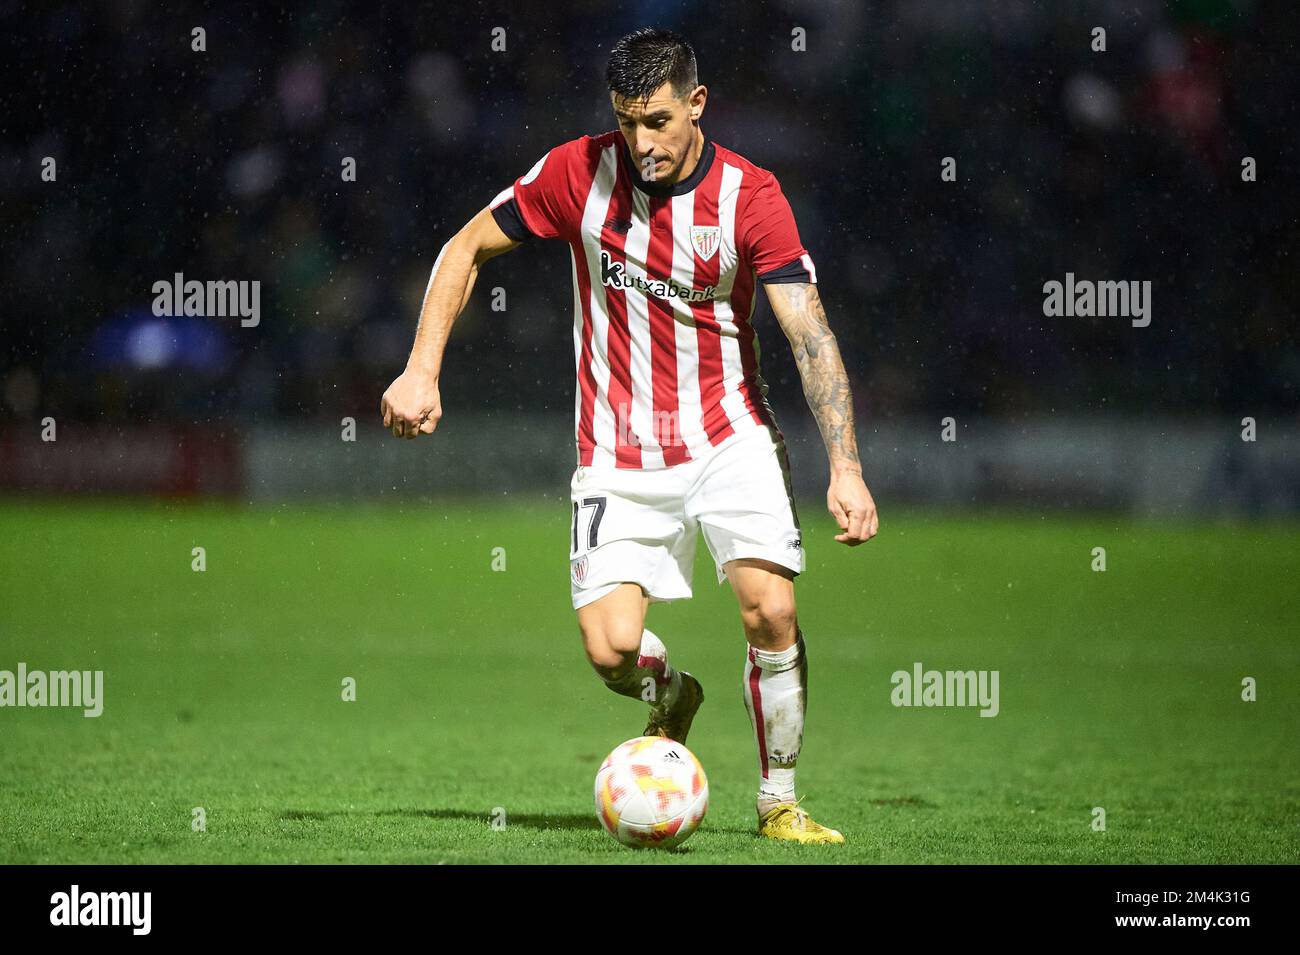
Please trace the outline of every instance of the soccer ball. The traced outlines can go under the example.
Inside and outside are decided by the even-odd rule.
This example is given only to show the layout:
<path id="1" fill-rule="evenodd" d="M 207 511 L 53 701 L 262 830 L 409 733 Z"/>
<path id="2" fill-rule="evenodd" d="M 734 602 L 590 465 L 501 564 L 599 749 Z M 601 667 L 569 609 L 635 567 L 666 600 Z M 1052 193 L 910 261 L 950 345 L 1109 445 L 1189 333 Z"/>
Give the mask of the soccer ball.
<path id="1" fill-rule="evenodd" d="M 624 845 L 634 848 L 670 848 L 681 844 L 695 831 L 707 810 L 708 784 L 703 768 L 697 758 L 682 744 L 667 738 L 649 736 L 632 739 L 616 747 L 602 763 L 595 780 L 595 805 L 597 816 L 606 831 Z"/>

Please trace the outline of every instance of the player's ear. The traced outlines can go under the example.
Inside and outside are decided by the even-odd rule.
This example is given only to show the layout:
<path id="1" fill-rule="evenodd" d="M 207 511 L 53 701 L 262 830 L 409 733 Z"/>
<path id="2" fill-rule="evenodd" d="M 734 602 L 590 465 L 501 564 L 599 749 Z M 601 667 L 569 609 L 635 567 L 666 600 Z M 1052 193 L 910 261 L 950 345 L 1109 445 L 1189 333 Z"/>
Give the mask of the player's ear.
<path id="1" fill-rule="evenodd" d="M 704 111 L 707 100 L 707 88 L 703 85 L 698 85 L 692 92 L 688 98 L 689 110 L 689 116 L 692 122 L 698 122 Z"/>

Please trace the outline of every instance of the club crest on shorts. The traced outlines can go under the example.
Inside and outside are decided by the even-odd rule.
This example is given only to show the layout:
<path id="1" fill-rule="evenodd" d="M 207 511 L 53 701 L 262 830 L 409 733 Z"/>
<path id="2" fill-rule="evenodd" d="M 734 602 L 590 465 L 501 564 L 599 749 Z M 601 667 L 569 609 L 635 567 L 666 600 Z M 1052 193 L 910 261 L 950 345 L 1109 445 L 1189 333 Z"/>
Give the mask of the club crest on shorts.
<path id="1" fill-rule="evenodd" d="M 721 230 L 719 226 L 691 226 L 691 240 L 695 251 L 700 258 L 707 261 L 715 254 L 719 246 Z"/>
<path id="2" fill-rule="evenodd" d="M 573 581 L 578 584 L 582 583 L 587 575 L 588 565 L 588 560 L 585 554 L 572 562 L 571 570 Z"/>

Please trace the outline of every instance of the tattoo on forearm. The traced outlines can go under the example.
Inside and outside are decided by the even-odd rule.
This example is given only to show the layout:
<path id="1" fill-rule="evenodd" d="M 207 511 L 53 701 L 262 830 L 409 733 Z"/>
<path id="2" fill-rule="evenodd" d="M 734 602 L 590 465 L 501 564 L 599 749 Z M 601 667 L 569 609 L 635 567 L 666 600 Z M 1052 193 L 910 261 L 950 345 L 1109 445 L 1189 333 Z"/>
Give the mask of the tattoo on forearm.
<path id="1" fill-rule="evenodd" d="M 817 421 L 832 465 L 860 470 L 850 386 L 835 337 L 829 326 L 816 286 L 805 283 L 786 283 L 776 288 L 787 306 L 787 334 L 790 339 L 808 403 Z"/>

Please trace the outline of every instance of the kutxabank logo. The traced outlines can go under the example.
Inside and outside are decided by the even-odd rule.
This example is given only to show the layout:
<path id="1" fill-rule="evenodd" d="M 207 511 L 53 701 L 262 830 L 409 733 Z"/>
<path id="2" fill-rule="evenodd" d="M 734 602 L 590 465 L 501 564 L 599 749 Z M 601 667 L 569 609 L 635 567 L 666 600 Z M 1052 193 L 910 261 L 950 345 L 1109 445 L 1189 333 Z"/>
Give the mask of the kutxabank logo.
<path id="1" fill-rule="evenodd" d="M 625 263 L 614 261 L 608 251 L 601 249 L 601 281 L 606 287 L 624 289 L 635 289 L 649 295 L 664 299 L 677 298 L 687 302 L 700 302 L 712 299 L 717 286 L 710 285 L 702 289 L 695 289 L 684 286 L 670 279 L 648 279 L 641 275 L 633 275 Z"/>

